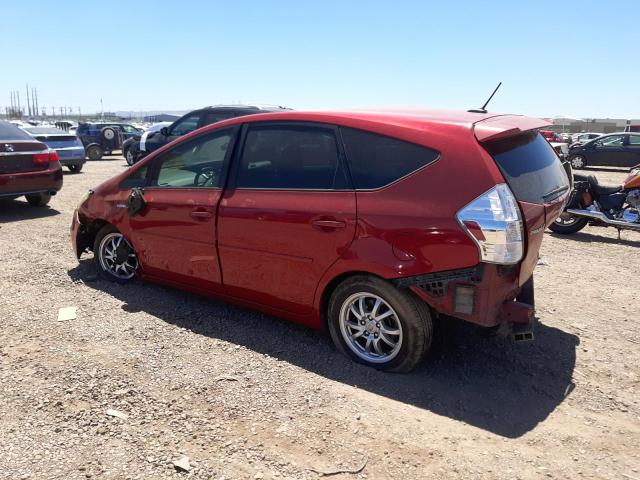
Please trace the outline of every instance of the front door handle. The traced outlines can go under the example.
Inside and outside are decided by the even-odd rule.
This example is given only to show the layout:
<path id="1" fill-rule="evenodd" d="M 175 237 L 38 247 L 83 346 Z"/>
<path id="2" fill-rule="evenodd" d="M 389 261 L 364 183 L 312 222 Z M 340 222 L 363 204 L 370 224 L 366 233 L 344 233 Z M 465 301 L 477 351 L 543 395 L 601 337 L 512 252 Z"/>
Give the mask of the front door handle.
<path id="1" fill-rule="evenodd" d="M 317 220 L 312 220 L 311 224 L 315 227 L 324 231 L 331 231 L 339 229 L 346 227 L 346 223 L 344 221 L 340 221 L 335 219 L 315 219 Z"/>
<path id="2" fill-rule="evenodd" d="M 192 218 L 201 220 L 205 220 L 210 218 L 214 215 L 211 212 L 203 210 L 194 210 L 190 214 Z"/>

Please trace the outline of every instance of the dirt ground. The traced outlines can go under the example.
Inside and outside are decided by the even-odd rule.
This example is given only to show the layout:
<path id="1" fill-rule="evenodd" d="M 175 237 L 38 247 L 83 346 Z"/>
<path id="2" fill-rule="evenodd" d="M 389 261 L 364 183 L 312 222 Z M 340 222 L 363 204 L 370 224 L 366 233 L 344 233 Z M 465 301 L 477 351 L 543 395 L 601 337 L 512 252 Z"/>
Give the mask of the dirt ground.
<path id="1" fill-rule="evenodd" d="M 546 232 L 536 276 L 537 310 L 540 322 L 534 343 L 515 344 L 454 321 L 438 324 L 438 339 L 430 358 L 410 375 L 386 374 L 362 367 L 339 355 L 326 336 L 277 319 L 212 300 L 141 282 L 126 287 L 97 279 L 89 255 L 78 264 L 69 244 L 69 227 L 73 210 L 85 190 L 127 167 L 121 157 L 87 164 L 80 175 L 65 173 L 64 188 L 47 209 L 32 209 L 22 200 L 0 203 L 0 479 L 148 479 L 171 478 L 223 479 L 312 479 L 337 470 L 362 471 L 333 475 L 337 479 L 380 479 L 475 478 L 479 479 L 594 478 L 640 480 L 640 336 L 638 332 L 640 233 L 623 232 L 619 241 L 615 230 L 591 227 L 566 239 Z M 76 319 L 57 321 L 59 307 L 77 306 Z M 601 181 L 620 182 L 625 173 L 595 171 Z M 190 472 L 178 471 L 172 462 L 188 455 Z"/>

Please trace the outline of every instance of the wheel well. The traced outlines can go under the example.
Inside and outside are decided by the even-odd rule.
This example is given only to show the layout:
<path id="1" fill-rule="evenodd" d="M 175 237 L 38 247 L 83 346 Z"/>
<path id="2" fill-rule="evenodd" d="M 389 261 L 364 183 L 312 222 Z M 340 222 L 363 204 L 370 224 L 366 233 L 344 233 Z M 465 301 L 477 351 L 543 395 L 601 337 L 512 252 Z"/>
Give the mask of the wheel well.
<path id="1" fill-rule="evenodd" d="M 95 240 L 97 234 L 104 226 L 110 223 L 102 219 L 98 219 L 85 225 L 86 233 L 85 241 L 89 250 L 93 251 L 93 247 Z"/>
<path id="2" fill-rule="evenodd" d="M 349 278 L 356 276 L 363 275 L 375 277 L 385 280 L 384 278 L 370 272 L 364 271 L 349 271 L 341 274 L 331 280 L 325 288 L 322 294 L 320 305 L 320 312 L 323 328 L 327 329 L 327 320 L 328 322 L 327 313 L 328 303 L 332 294 L 338 285 Z"/>

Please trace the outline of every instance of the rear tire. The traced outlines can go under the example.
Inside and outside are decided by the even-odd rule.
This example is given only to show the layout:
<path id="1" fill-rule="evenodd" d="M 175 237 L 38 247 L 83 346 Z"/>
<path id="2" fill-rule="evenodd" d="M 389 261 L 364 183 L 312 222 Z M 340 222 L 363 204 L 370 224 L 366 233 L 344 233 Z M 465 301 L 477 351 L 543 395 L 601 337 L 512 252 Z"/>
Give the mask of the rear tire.
<path id="1" fill-rule="evenodd" d="M 548 228 L 555 233 L 566 235 L 575 233 L 583 229 L 588 223 L 589 219 L 585 218 L 577 217 L 570 215 L 565 212 L 552 223 Z"/>
<path id="2" fill-rule="evenodd" d="M 400 290 L 384 280 L 373 276 L 359 275 L 347 279 L 336 288 L 330 298 L 327 314 L 329 331 L 336 346 L 341 352 L 355 361 L 380 370 L 399 372 L 407 372 L 413 369 L 424 357 L 431 345 L 433 334 L 433 325 L 429 307 L 406 290 Z"/>
<path id="3" fill-rule="evenodd" d="M 82 170 L 83 166 L 83 164 L 70 164 L 72 165 L 68 165 L 69 172 L 70 171 L 74 173 L 78 173 Z"/>
<path id="4" fill-rule="evenodd" d="M 88 147 L 86 151 L 87 157 L 91 160 L 95 161 L 100 160 L 103 156 L 104 153 L 101 147 L 97 145 L 93 145 L 89 147 Z"/>
<path id="5" fill-rule="evenodd" d="M 40 193 L 42 194 L 27 195 L 25 196 L 30 206 L 37 207 L 42 207 L 47 205 L 51 199 L 51 195 L 47 193 Z"/>

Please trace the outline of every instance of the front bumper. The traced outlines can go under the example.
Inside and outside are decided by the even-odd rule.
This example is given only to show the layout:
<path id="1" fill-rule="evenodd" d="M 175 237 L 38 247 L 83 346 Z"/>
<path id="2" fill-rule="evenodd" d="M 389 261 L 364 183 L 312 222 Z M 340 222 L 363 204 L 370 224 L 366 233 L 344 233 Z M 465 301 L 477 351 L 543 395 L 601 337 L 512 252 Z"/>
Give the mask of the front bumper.
<path id="1" fill-rule="evenodd" d="M 520 270 L 519 265 L 508 267 L 482 263 L 475 267 L 393 280 L 398 287 L 408 288 L 440 314 L 456 317 L 486 327 L 491 327 L 503 324 L 528 324 L 532 322 L 535 311 L 533 276 L 524 283 L 519 284 Z"/>
<path id="2" fill-rule="evenodd" d="M 43 193 L 47 193 L 54 194 L 62 188 L 63 180 L 62 168 L 59 162 L 54 162 L 45 170 L 0 174 L 0 196 L 14 197 L 28 194 Z"/>

